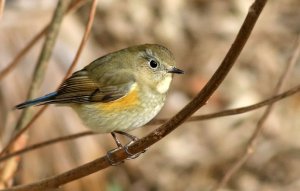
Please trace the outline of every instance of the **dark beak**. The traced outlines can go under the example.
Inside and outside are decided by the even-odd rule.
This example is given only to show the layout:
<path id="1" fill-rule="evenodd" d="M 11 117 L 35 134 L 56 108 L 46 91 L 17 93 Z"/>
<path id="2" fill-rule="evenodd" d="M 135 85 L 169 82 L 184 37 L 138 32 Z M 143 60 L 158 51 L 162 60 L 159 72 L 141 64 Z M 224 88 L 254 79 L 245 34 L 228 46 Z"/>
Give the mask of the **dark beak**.
<path id="1" fill-rule="evenodd" d="M 184 71 L 179 69 L 175 67 L 172 68 L 167 71 L 169 73 L 180 74 L 184 74 Z"/>

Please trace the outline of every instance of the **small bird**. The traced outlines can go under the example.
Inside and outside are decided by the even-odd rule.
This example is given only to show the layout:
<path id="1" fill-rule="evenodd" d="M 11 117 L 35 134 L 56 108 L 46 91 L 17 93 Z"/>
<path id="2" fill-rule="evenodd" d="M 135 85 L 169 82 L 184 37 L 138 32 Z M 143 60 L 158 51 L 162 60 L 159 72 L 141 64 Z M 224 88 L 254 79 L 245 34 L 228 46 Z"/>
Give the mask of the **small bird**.
<path id="1" fill-rule="evenodd" d="M 16 106 L 17 109 L 22 109 L 33 105 L 60 104 L 70 106 L 74 109 L 85 124 L 94 131 L 100 133 L 112 133 L 114 139 L 119 147 L 123 146 L 116 137 L 115 133 L 124 134 L 132 140 L 136 140 L 136 138 L 126 132 L 142 126 L 154 118 L 163 106 L 165 101 L 167 92 L 174 74 L 183 74 L 183 71 L 175 67 L 175 61 L 171 52 L 163 46 L 156 44 L 144 44 L 126 48 L 103 56 L 97 59 L 82 69 L 74 73 L 67 79 L 62 84 L 57 91 L 35 99 L 27 101 Z"/>

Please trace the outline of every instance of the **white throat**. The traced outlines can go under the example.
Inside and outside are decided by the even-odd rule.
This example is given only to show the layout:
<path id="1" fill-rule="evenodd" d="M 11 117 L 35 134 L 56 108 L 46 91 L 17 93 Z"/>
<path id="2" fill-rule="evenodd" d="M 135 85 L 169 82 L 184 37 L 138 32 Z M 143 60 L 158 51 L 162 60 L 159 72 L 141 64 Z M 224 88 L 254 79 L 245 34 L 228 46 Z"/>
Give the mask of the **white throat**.
<path id="1" fill-rule="evenodd" d="M 167 75 L 165 79 L 158 83 L 158 84 L 156 88 L 157 91 L 162 94 L 166 93 L 168 90 L 172 79 L 172 75 Z"/>

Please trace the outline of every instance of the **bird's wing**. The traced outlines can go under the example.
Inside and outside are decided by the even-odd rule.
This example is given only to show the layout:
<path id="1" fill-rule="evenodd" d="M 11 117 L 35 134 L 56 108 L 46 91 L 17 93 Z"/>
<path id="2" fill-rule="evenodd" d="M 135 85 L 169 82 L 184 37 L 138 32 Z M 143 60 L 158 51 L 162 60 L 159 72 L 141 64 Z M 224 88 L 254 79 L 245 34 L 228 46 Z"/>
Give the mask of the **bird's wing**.
<path id="1" fill-rule="evenodd" d="M 134 77 L 127 72 L 122 72 L 122 70 L 118 70 L 117 72 L 108 72 L 97 75 L 90 73 L 92 72 L 85 69 L 76 72 L 63 83 L 57 92 L 57 94 L 54 99 L 47 103 L 82 103 L 103 102 L 107 102 L 116 100 L 124 96 L 131 90 L 132 86 L 136 83 Z"/>

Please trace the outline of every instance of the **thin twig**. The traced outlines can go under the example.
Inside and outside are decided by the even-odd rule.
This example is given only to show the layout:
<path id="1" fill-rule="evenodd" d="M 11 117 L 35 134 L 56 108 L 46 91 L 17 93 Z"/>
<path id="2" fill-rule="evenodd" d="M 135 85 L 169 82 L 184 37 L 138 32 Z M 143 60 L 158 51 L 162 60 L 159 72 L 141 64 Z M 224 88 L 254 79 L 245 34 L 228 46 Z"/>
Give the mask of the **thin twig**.
<path id="1" fill-rule="evenodd" d="M 0 153 L 0 156 L 4 155 L 3 154 L 8 152 L 9 150 L 15 143 L 20 137 L 20 136 L 24 134 L 24 131 L 25 133 L 38 118 L 46 109 L 48 106 L 49 105 L 44 105 L 31 119 L 27 125 L 23 128 L 18 131 L 15 136 L 12 137 Z"/>
<path id="2" fill-rule="evenodd" d="M 29 151 L 34 150 L 39 148 L 44 147 L 57 143 L 74 139 L 90 135 L 94 135 L 98 134 L 91 131 L 85 131 L 83 132 L 74 134 L 60 137 L 52 139 L 39 143 L 28 146 L 26 148 L 18 150 L 18 151 L 11 153 L 8 154 L 3 157 L 0 158 L 0 162 L 1 162 L 15 156 L 23 154 Z"/>
<path id="3" fill-rule="evenodd" d="M 36 65 L 34 69 L 34 71 L 32 81 L 28 92 L 27 99 L 32 99 L 34 95 L 38 90 L 42 81 L 43 81 L 44 75 L 50 58 L 52 53 L 53 48 L 55 44 L 56 38 L 57 38 L 61 22 L 62 22 L 63 16 L 69 5 L 71 1 L 69 0 L 63 1 L 65 0 L 62 0 L 58 2 L 58 3 L 51 21 L 51 23 L 48 28 L 46 37 L 40 54 Z M 24 127 L 25 123 L 28 121 L 32 114 L 32 110 L 26 109 L 24 110 L 23 110 L 18 120 L 14 130 L 18 130 Z M 15 173 L 15 170 L 9 172 L 14 173 Z M 15 167 L 15 168 L 18 166 L 16 162 Z"/>
<path id="4" fill-rule="evenodd" d="M 44 77 L 52 52 L 54 46 L 59 32 L 60 26 L 62 22 L 64 14 L 66 11 L 70 3 L 70 0 L 59 0 L 53 16 L 47 32 L 46 38 L 42 48 L 42 50 L 38 59 L 37 64 L 35 67 L 32 80 L 27 97 L 28 100 L 33 99 L 36 93 L 39 89 Z M 24 127 L 27 122 L 28 122 L 32 112 L 29 108 L 25 108 L 22 112 L 20 117 L 15 128 L 17 130 L 18 130 Z"/>
<path id="5" fill-rule="evenodd" d="M 87 26 L 84 33 L 84 36 L 81 42 L 79 49 L 78 49 L 74 59 L 69 69 L 68 70 L 68 72 L 64 77 L 63 79 L 65 79 L 70 71 L 71 72 L 73 71 L 71 70 L 70 69 L 72 66 L 72 70 L 74 68 L 78 62 L 79 55 L 80 55 L 87 40 L 87 38 L 86 38 L 90 32 L 92 24 L 94 19 L 95 11 L 93 11 L 96 7 L 93 2 L 93 4 L 91 12 L 93 16 L 93 17 L 89 19 Z M 9 149 L 19 137 L 31 127 L 31 126 L 46 109 L 48 106 L 49 105 L 45 105 L 33 116 L 26 126 L 19 131 L 9 142 L 0 153 L 0 157 L 2 155 L 9 150 Z M 74 7 L 77 6 L 78 8 L 78 4 L 75 4 Z"/>
<path id="6" fill-rule="evenodd" d="M 285 98 L 287 98 L 299 92 L 300 90 L 300 85 L 297 86 L 288 90 L 281 94 L 279 94 L 263 101 L 255 104 L 243 107 L 232 109 L 224 110 L 219 112 L 201 115 L 196 116 L 192 116 L 183 123 L 189 122 L 193 122 L 213 119 L 216 118 L 229 116 L 246 113 L 247 112 L 255 110 L 270 104 L 281 100 Z M 1 162 L 10 158 L 14 156 L 24 154 L 31 151 L 57 143 L 79 138 L 85 136 L 93 135 L 98 134 L 92 131 L 87 131 L 83 132 L 65 136 L 52 139 L 29 146 L 23 149 L 19 150 L 16 151 L 3 156 L 4 157 L 0 157 L 0 162 Z M 153 123 L 148 123 L 146 126 L 160 125 L 167 121 L 167 119 L 158 119 L 151 122 Z"/>
<path id="7" fill-rule="evenodd" d="M 8 65 L 7 67 L 3 69 L 0 73 L 0 81 L 10 73 L 17 65 L 26 53 L 37 43 L 40 38 L 44 35 L 48 28 L 48 24 L 47 26 L 43 28 L 40 32 L 33 37 L 29 42 L 17 55 Z"/>
<path id="8" fill-rule="evenodd" d="M 0 20 L 2 18 L 4 10 L 5 4 L 5 0 L 0 0 Z"/>
<path id="9" fill-rule="evenodd" d="M 90 11 L 89 16 L 89 17 L 85 32 L 81 42 L 74 59 L 73 62 L 69 68 L 63 80 L 63 81 L 69 77 L 74 69 L 76 65 L 84 47 L 87 41 L 90 34 L 91 29 L 93 24 L 96 11 L 96 8 L 97 0 L 93 0 Z"/>
<path id="10" fill-rule="evenodd" d="M 143 138 L 128 146 L 127 152 L 121 148 L 110 153 L 110 159 L 117 163 L 122 161 L 129 157 L 128 152 L 132 154 L 136 154 L 143 151 L 147 148 L 155 143 L 177 128 L 181 124 L 196 111 L 205 104 L 224 79 L 234 64 L 236 60 L 248 39 L 255 24 L 262 10 L 266 3 L 266 0 L 256 0 L 251 7 L 251 9 L 248 13 L 246 18 L 236 38 L 221 64 L 212 77 L 196 97 L 179 112 L 167 122 Z M 43 190 L 57 188 L 62 185 L 75 180 L 96 172 L 107 167 L 112 166 L 106 155 L 93 161 L 58 175 L 50 177 L 40 181 L 31 184 L 18 186 L 8 190 L 32 190 L 30 191 L 39 190 Z"/>
<path id="11" fill-rule="evenodd" d="M 270 114 L 273 108 L 274 104 L 275 103 L 270 103 L 272 104 L 269 104 L 265 111 L 257 123 L 254 131 L 243 154 L 225 174 L 219 183 L 214 190 L 218 190 L 226 185 L 231 178 L 245 163 L 255 151 L 256 149 L 257 140 L 264 128 L 264 124 L 266 120 Z M 274 94 L 278 94 L 282 91 L 283 87 L 287 80 L 291 71 L 294 66 L 295 65 L 300 53 L 300 41 L 298 37 L 297 43 L 294 50 L 292 55 L 289 61 L 278 82 L 274 90 Z"/>
<path id="12" fill-rule="evenodd" d="M 230 116 L 234 115 L 241 114 L 258 109 L 260 108 L 276 102 L 291 96 L 299 92 L 300 90 L 300 85 L 299 85 L 282 93 L 262 101 L 255 104 L 237 108 L 225 110 L 213 113 L 200 115 L 196 116 L 192 116 L 185 122 L 192 122 L 206 120 L 222 117 Z M 167 121 L 167 119 L 156 119 L 146 125 L 159 125 Z"/>
<path id="13" fill-rule="evenodd" d="M 28 92 L 27 99 L 31 99 L 35 96 L 34 95 L 38 90 L 43 79 L 47 66 L 47 64 L 51 56 L 53 47 L 54 47 L 55 41 L 58 34 L 58 33 L 63 16 L 68 7 L 71 1 L 67 0 L 67 1 L 62 0 L 60 1 L 59 1 L 56 8 L 50 24 L 47 31 L 48 33 L 45 40 L 44 44 L 35 68 L 31 85 Z M 15 128 L 17 130 L 22 129 L 25 125 L 31 116 L 32 111 L 27 108 L 23 110 Z M 17 138 L 21 136 L 21 134 L 27 129 L 23 130 L 11 139 L 14 140 L 9 142 L 8 145 L 11 145 L 5 147 L 0 154 L 0 155 L 4 153 L 9 150 L 9 148 Z M 44 108 L 41 110 L 43 111 L 46 109 Z M 40 115 L 39 113 L 38 116 Z"/>
<path id="14" fill-rule="evenodd" d="M 20 62 L 20 61 L 26 54 L 41 38 L 45 34 L 49 27 L 50 23 L 49 23 L 29 41 L 27 45 L 23 48 L 20 51 L 14 59 L 1 71 L 0 72 L 0 81 L 6 77 Z M 87 1 L 83 0 L 77 0 L 73 2 L 72 2 L 67 11 L 67 13 L 69 13 L 77 9 L 81 6 Z"/>

